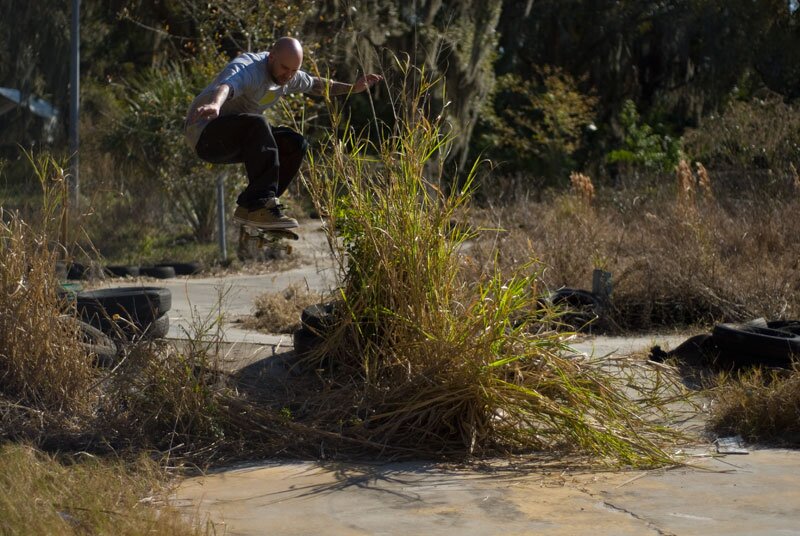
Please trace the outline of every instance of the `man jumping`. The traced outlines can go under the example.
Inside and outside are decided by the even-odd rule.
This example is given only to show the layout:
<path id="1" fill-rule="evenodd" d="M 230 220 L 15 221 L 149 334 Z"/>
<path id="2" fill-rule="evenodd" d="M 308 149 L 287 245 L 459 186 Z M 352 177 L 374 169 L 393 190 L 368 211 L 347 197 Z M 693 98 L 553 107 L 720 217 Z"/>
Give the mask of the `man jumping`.
<path id="1" fill-rule="evenodd" d="M 300 69 L 303 58 L 302 44 L 291 36 L 279 38 L 268 52 L 242 54 L 227 64 L 215 79 L 194 100 L 189 109 L 185 125 L 185 135 L 188 143 L 204 161 L 212 163 L 244 163 L 248 177 L 249 184 L 238 197 L 234 218 L 235 222 L 264 229 L 286 229 L 298 227 L 297 221 L 285 215 L 279 198 L 296 171 L 281 182 L 279 146 L 272 129 L 262 112 L 276 104 L 282 96 L 293 93 L 325 94 L 326 88 L 331 96 L 363 92 L 383 78 L 378 74 L 367 74 L 351 84 L 315 77 Z M 302 141 L 299 164 L 306 146 L 301 135 L 289 131 Z"/>

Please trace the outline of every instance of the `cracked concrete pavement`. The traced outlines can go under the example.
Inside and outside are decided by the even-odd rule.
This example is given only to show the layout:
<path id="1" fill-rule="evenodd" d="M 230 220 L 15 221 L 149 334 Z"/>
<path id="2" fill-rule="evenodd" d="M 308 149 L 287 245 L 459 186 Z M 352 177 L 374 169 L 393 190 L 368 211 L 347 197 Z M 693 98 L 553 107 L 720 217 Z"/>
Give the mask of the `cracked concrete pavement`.
<path id="1" fill-rule="evenodd" d="M 322 462 L 267 462 L 256 466 L 236 468 L 185 481 L 175 494 L 180 504 L 203 513 L 227 534 L 236 535 L 402 535 L 411 533 L 430 535 L 602 535 L 783 535 L 800 534 L 800 493 L 793 480 L 800 467 L 800 452 L 776 450 L 754 450 L 745 456 L 711 457 L 698 454 L 692 467 L 644 472 L 580 473 L 510 465 L 481 470 L 427 464 L 423 462 L 379 465 L 334 464 Z"/>
<path id="2" fill-rule="evenodd" d="M 686 460 L 692 466 L 645 472 L 579 472 L 499 461 L 481 469 L 424 463 L 350 464 L 270 460 L 187 479 L 174 492 L 175 503 L 211 522 L 217 532 L 232 535 L 401 535 L 415 533 L 429 535 L 530 535 L 612 534 L 617 535 L 707 535 L 800 534 L 800 494 L 794 480 L 800 469 L 800 452 L 772 449 L 752 450 L 746 455 L 718 456 L 711 447 L 699 447 Z M 335 274 L 319 224 L 306 221 L 295 249 L 302 262 L 300 266 L 272 274 L 173 279 L 156 283 L 173 291 L 170 337 L 181 339 L 192 324 L 192 317 L 204 318 L 219 312 L 219 290 L 226 296 L 221 305 L 226 317 L 224 355 L 227 368 L 236 369 L 290 351 L 291 336 L 267 335 L 240 329 L 232 320 L 250 313 L 255 295 L 280 290 L 295 282 L 322 291 L 332 286 Z M 598 356 L 646 351 L 653 343 L 672 348 L 687 338 L 683 333 L 637 337 L 586 337 L 571 344 L 576 351 Z"/>

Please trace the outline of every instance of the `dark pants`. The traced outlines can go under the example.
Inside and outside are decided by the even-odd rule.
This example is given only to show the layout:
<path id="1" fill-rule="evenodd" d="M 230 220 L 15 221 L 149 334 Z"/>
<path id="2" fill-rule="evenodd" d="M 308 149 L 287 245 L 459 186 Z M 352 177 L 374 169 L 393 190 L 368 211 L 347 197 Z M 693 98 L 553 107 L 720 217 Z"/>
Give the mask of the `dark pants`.
<path id="1" fill-rule="evenodd" d="M 268 198 L 280 196 L 287 188 L 299 170 L 308 145 L 303 136 L 286 127 L 272 128 L 263 116 L 258 114 L 233 114 L 219 117 L 211 121 L 203 130 L 196 147 L 197 155 L 205 161 L 217 164 L 244 163 L 249 183 L 247 187 L 237 198 L 237 204 L 245 208 L 252 209 L 262 207 Z"/>

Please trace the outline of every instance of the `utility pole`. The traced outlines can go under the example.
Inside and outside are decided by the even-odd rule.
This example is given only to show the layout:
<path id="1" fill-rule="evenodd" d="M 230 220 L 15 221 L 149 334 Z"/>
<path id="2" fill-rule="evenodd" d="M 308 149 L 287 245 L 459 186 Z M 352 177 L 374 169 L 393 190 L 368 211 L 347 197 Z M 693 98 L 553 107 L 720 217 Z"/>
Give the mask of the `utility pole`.
<path id="1" fill-rule="evenodd" d="M 79 118 L 80 96 L 80 0 L 72 0 L 71 33 L 70 81 L 69 149 L 70 153 L 72 188 L 73 206 L 78 209 L 79 189 Z"/>
<path id="2" fill-rule="evenodd" d="M 217 204 L 218 226 L 218 240 L 221 259 L 226 262 L 227 259 L 226 221 L 225 209 L 224 180 L 227 174 L 220 173 L 217 178 Z"/>

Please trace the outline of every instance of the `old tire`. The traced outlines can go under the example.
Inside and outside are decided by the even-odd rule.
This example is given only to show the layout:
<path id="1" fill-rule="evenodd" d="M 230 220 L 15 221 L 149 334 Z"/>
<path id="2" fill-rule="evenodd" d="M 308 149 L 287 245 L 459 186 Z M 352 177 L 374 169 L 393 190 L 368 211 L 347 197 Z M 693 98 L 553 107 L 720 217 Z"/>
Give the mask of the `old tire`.
<path id="1" fill-rule="evenodd" d="M 740 365 L 750 365 L 785 366 L 790 364 L 793 356 L 800 356 L 800 335 L 784 329 L 777 329 L 749 324 L 719 324 L 714 327 L 713 334 L 714 342 L 727 357 L 734 363 Z"/>
<path id="2" fill-rule="evenodd" d="M 80 343 L 86 352 L 94 355 L 97 366 L 108 367 L 113 366 L 118 354 L 118 348 L 116 342 L 110 337 L 95 327 L 85 322 L 75 319 L 78 325 L 81 339 Z"/>
<path id="3" fill-rule="evenodd" d="M 165 313 L 145 327 L 142 337 L 149 339 L 161 339 L 167 336 L 169 329 L 169 316 Z"/>
<path id="4" fill-rule="evenodd" d="M 332 301 L 332 302 L 321 303 L 312 305 L 303 309 L 301 316 L 301 321 L 304 327 L 316 333 L 325 333 L 335 326 L 337 309 L 341 307 L 341 302 Z"/>
<path id="5" fill-rule="evenodd" d="M 560 321 L 573 329 L 580 330 L 585 328 L 598 318 L 601 305 L 597 297 L 591 292 L 582 289 L 566 288 L 562 288 L 552 293 L 549 300 L 552 305 L 560 308 L 564 311 Z"/>
<path id="6" fill-rule="evenodd" d="M 167 289 L 159 287 L 124 287 L 80 292 L 76 296 L 76 307 L 80 319 L 108 334 L 130 336 L 143 333 L 148 327 L 168 311 L 171 307 L 171 292 Z"/>
<path id="7" fill-rule="evenodd" d="M 150 267 L 140 267 L 140 275 L 144 276 L 151 277 L 158 279 L 167 279 L 176 277 L 176 273 L 175 269 L 171 266 L 152 266 Z"/>
<path id="8" fill-rule="evenodd" d="M 89 274 L 89 267 L 81 263 L 74 262 L 67 265 L 67 280 L 79 280 L 86 279 Z"/>
<path id="9" fill-rule="evenodd" d="M 321 345 L 324 341 L 323 338 L 309 329 L 305 328 L 301 328 L 294 331 L 293 336 L 293 341 L 295 354 L 300 357 L 304 357 L 308 355 Z"/>
<path id="10" fill-rule="evenodd" d="M 105 267 L 104 272 L 108 275 L 112 277 L 138 277 L 140 274 L 140 270 L 139 266 L 131 265 L 110 265 Z"/>
<path id="11" fill-rule="evenodd" d="M 191 262 L 167 262 L 156 265 L 156 267 L 172 267 L 176 275 L 193 275 L 199 273 L 202 269 L 202 264 L 196 260 Z"/>
<path id="12" fill-rule="evenodd" d="M 800 336 L 800 320 L 780 320 L 778 321 L 771 321 L 767 322 L 767 327 L 771 329 L 775 329 L 789 332 Z"/>

